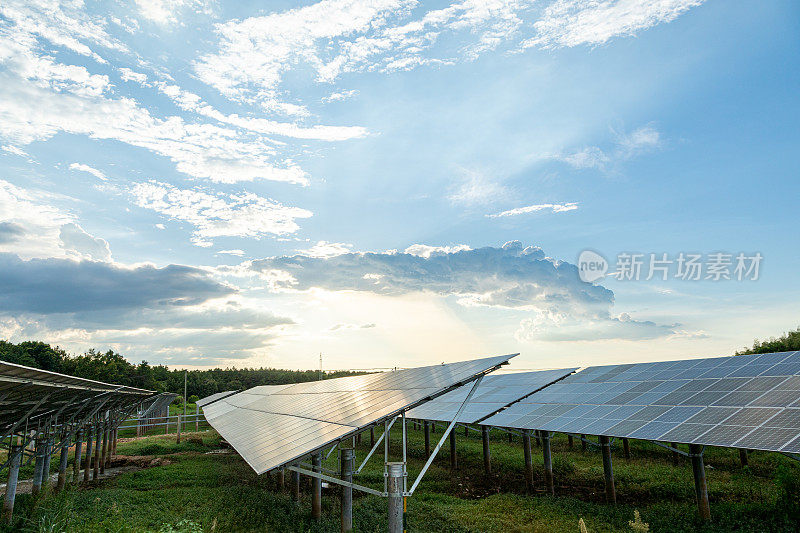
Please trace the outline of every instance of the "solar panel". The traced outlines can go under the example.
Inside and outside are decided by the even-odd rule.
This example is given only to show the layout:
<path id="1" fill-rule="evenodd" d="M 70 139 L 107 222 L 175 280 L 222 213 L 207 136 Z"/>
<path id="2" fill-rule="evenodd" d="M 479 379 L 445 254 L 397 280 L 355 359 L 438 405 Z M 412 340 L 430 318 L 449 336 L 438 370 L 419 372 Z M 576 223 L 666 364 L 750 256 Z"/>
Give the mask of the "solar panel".
<path id="1" fill-rule="evenodd" d="M 463 423 L 476 423 L 524 397 L 574 372 L 577 368 L 562 369 L 506 374 L 495 374 L 487 376 L 481 383 L 457 421 Z M 465 400 L 470 388 L 469 386 L 464 386 L 417 407 L 407 413 L 408 418 L 448 422 L 452 420 L 461 404 Z"/>
<path id="2" fill-rule="evenodd" d="M 575 373 L 483 421 L 486 425 L 686 443 L 714 445 L 800 453 L 800 352 L 779 353 L 663 362 L 590 367 Z M 571 406 L 564 415 L 553 417 L 543 416 L 545 412 L 558 405 Z"/>
<path id="3" fill-rule="evenodd" d="M 58 416 L 60 421 L 78 419 L 98 406 L 108 410 L 128 408 L 144 401 L 149 398 L 155 399 L 153 391 L 118 385 L 65 375 L 6 362 L 0 362 L 0 437 L 6 436 L 16 428 L 23 427 L 26 420 L 32 426 L 52 416 Z"/>
<path id="4" fill-rule="evenodd" d="M 237 393 L 239 391 L 233 390 L 229 391 L 225 391 L 216 393 L 203 398 L 197 401 L 196 404 L 197 406 L 201 407 Z"/>
<path id="5" fill-rule="evenodd" d="M 362 428 L 394 416 L 473 380 L 480 375 L 494 370 L 509 360 L 517 354 L 461 362 L 288 385 L 255 387 L 217 400 L 204 406 L 206 419 L 258 474 L 292 463 L 314 451 L 354 434 Z"/>

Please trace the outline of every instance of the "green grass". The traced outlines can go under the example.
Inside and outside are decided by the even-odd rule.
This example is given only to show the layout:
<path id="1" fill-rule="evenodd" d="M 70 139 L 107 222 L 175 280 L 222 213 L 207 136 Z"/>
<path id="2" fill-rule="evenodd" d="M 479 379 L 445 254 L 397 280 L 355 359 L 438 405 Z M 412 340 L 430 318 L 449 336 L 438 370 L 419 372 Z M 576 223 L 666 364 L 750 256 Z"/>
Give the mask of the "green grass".
<path id="1" fill-rule="evenodd" d="M 618 506 L 604 504 L 603 470 L 599 451 L 593 447 L 584 452 L 578 443 L 571 451 L 562 435 L 552 440 L 556 497 L 543 492 L 541 449 L 534 448 L 535 493 L 526 495 L 520 438 L 509 444 L 505 435 L 494 431 L 492 441 L 492 476 L 483 474 L 480 434 L 473 433 L 467 438 L 458 430 L 459 471 L 450 473 L 447 443 L 408 504 L 407 525 L 408 531 L 437 532 L 537 532 L 578 531 L 578 519 L 583 518 L 590 532 L 632 531 L 628 524 L 637 508 L 652 532 L 783 531 L 799 530 L 779 505 L 780 491 L 773 477 L 780 466 L 796 480 L 799 472 L 793 461 L 781 455 L 757 452 L 750 454 L 750 466 L 742 470 L 736 450 L 706 448 L 706 460 L 712 523 L 706 527 L 697 520 L 691 467 L 685 459 L 673 467 L 669 451 L 645 442 L 631 441 L 632 459 L 626 461 L 616 447 L 613 453 Z M 288 492 L 276 490 L 274 477 L 256 476 L 237 454 L 206 454 L 218 446 L 218 435 L 204 431 L 201 443 L 161 436 L 120 443 L 118 454 L 165 456 L 172 464 L 131 472 L 86 487 L 44 497 L 36 504 L 27 495 L 19 495 L 15 523 L 4 531 L 201 531 L 305 532 L 338 531 L 338 500 L 335 489 L 323 490 L 323 520 L 318 524 L 310 518 L 309 480 L 304 477 L 302 502 L 294 503 Z M 386 531 L 386 500 L 355 492 L 354 521 L 356 531 Z M 409 432 L 409 480 L 413 480 L 424 461 L 422 431 Z M 357 479 L 363 484 L 382 489 L 383 479 L 382 454 L 378 453 Z M 392 459 L 399 459 L 400 443 L 398 430 L 391 443 Z M 356 452 L 359 464 L 369 447 L 368 432 Z M 335 452 L 323 465 L 334 470 L 337 461 Z"/>

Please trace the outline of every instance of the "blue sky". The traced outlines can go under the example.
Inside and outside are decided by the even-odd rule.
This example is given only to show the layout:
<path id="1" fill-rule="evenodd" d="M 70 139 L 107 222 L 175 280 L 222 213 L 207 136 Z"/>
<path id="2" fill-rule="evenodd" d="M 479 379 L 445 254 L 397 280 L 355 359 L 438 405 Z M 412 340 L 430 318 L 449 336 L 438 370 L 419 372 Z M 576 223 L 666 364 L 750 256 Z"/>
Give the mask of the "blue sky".
<path id="1" fill-rule="evenodd" d="M 179 0 L 120 2 L 9 1 L 0 8 L 0 338 L 41 339 L 79 353 L 91 347 L 116 349 L 131 358 L 178 366 L 259 365 L 314 368 L 322 351 L 326 368 L 405 366 L 504 352 L 522 352 L 514 366 L 533 368 L 721 355 L 798 325 L 796 272 L 799 268 L 797 225 L 800 58 L 800 7 L 794 2 L 729 2 L 692 0 L 423 2 L 411 0 L 232 3 Z M 706 265 L 712 253 L 762 255 L 758 280 L 667 280 L 621 280 L 609 275 L 590 284 L 578 278 L 578 255 L 588 248 L 607 258 L 612 274 L 619 254 L 700 254 Z"/>

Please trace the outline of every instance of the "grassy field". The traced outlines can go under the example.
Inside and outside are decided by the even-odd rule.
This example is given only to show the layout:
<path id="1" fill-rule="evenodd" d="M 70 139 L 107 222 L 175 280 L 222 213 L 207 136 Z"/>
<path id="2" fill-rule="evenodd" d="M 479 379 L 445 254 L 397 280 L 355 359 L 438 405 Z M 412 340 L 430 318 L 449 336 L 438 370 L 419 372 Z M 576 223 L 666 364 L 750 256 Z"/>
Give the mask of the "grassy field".
<path id="1" fill-rule="evenodd" d="M 649 443 L 632 441 L 632 459 L 624 460 L 620 449 L 614 449 L 614 467 L 619 504 L 611 507 L 603 502 L 603 473 L 600 452 L 592 446 L 584 453 L 579 445 L 568 450 L 566 438 L 560 435 L 553 440 L 553 463 L 556 482 L 556 496 L 544 494 L 540 448 L 533 449 L 537 491 L 527 495 L 522 470 L 522 451 L 519 436 L 510 444 L 503 433 L 493 432 L 492 451 L 493 475 L 483 474 L 480 434 L 472 433 L 468 439 L 458 430 L 459 470 L 451 474 L 446 445 L 414 496 L 408 500 L 407 527 L 409 531 L 434 532 L 528 532 L 579 531 L 578 520 L 583 519 L 589 532 L 634 531 L 629 524 L 637 509 L 652 532 L 705 531 L 798 531 L 800 527 L 784 510 L 784 488 L 792 482 L 775 483 L 776 471 L 788 472 L 796 487 L 800 469 L 789 459 L 781 455 L 757 452 L 750 455 L 750 466 L 742 468 L 735 450 L 707 448 L 706 457 L 712 524 L 705 526 L 697 521 L 691 466 L 682 458 L 678 466 L 672 466 L 670 452 Z M 229 532 L 339 531 L 337 491 L 332 488 L 323 490 L 323 522 L 315 523 L 310 516 L 310 481 L 304 477 L 302 502 L 294 503 L 289 493 L 276 490 L 274 477 L 258 476 L 234 453 L 209 453 L 219 448 L 219 436 L 210 431 L 187 435 L 179 446 L 173 436 L 156 436 L 120 443 L 118 454 L 164 457 L 170 464 L 127 473 L 57 495 L 48 495 L 35 502 L 27 495 L 18 495 L 15 523 L 1 531 L 58 531 L 135 532 L 144 531 Z M 386 531 L 386 500 L 355 492 L 354 523 L 356 531 Z M 422 431 L 409 432 L 409 479 L 413 479 L 424 461 Z M 359 477 L 362 484 L 382 488 L 382 457 L 374 457 Z M 367 452 L 369 439 L 367 434 L 356 454 L 362 459 Z M 400 451 L 399 431 L 390 444 L 396 458 Z M 324 465 L 335 469 L 336 453 Z M 797 498 L 796 488 L 789 497 Z"/>

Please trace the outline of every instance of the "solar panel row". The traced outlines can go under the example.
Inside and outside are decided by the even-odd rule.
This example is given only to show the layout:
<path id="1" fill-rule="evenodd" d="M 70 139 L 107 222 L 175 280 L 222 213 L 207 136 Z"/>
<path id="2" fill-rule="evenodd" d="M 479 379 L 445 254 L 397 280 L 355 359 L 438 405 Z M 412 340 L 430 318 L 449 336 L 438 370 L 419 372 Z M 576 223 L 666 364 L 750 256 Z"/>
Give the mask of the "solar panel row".
<path id="1" fill-rule="evenodd" d="M 288 385 L 256 387 L 206 404 L 204 409 L 208 422 L 231 444 L 256 472 L 261 473 L 282 466 L 355 432 L 360 428 L 384 419 L 474 379 L 478 375 L 495 369 L 515 355 L 508 355 L 470 361 Z"/>
<path id="2" fill-rule="evenodd" d="M 486 425 L 686 443 L 800 453 L 800 351 L 771 354 L 590 367 L 569 376 L 484 421 Z"/>
<path id="3" fill-rule="evenodd" d="M 473 396 L 462 412 L 457 422 L 470 424 L 475 423 L 495 413 L 510 404 L 574 372 L 576 368 L 561 369 L 507 374 L 494 374 L 486 376 Z M 469 392 L 470 386 L 465 386 L 423 404 L 406 413 L 409 418 L 448 422 L 452 420 Z"/>

